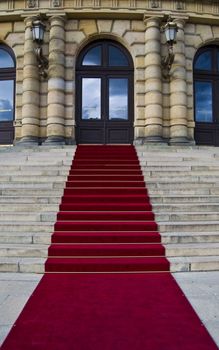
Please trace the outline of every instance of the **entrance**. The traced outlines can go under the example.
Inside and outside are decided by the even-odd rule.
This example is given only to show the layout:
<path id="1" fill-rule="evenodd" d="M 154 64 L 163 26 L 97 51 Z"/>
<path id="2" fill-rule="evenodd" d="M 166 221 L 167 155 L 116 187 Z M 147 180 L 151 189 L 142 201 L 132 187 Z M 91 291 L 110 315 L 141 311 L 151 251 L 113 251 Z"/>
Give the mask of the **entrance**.
<path id="1" fill-rule="evenodd" d="M 107 144 L 120 143 L 129 144 L 133 142 L 134 133 L 133 126 L 133 67 L 132 58 L 125 48 L 111 40 L 100 40 L 88 45 L 80 54 L 77 63 L 76 80 L 77 84 L 76 89 L 76 140 L 78 144 Z"/>
<path id="2" fill-rule="evenodd" d="M 13 124 L 14 118 L 14 107 L 15 85 L 15 80 L 16 74 L 14 54 L 6 45 L 0 45 L 0 144 L 12 144 L 14 139 L 14 128 Z"/>
<path id="3" fill-rule="evenodd" d="M 194 102 L 195 108 L 195 119 L 196 123 L 195 132 L 195 138 L 196 144 L 205 145 L 210 145 L 219 146 L 219 106 L 218 102 L 219 98 L 219 46 L 208 46 L 199 50 L 195 57 L 194 66 L 194 94 L 195 98 Z"/>

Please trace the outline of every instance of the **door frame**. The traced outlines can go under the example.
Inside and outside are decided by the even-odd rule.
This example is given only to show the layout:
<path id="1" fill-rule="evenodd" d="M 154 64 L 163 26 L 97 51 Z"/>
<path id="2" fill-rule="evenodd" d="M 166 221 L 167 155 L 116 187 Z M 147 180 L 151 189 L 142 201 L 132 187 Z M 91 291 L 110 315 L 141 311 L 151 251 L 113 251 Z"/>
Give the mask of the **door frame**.
<path id="1" fill-rule="evenodd" d="M 0 81 L 5 81 L 9 80 L 13 81 L 13 119 L 10 121 L 0 121 L 0 136 L 1 134 L 0 140 L 0 144 L 13 144 L 15 131 L 14 130 L 15 110 L 16 80 L 16 62 L 14 53 L 12 49 L 6 45 L 0 43 L 0 49 L 4 50 L 9 54 L 12 59 L 14 63 L 14 67 L 0 68 Z"/>
<path id="2" fill-rule="evenodd" d="M 119 142 L 110 142 L 110 136 L 108 135 L 111 131 L 120 129 L 127 133 L 127 142 L 122 143 L 132 143 L 134 138 L 134 71 L 133 62 L 130 53 L 120 44 L 112 40 L 106 39 L 101 40 L 97 40 L 87 45 L 80 53 L 77 60 L 76 69 L 76 101 L 75 105 L 76 111 L 76 143 L 98 143 L 102 144 L 113 143 L 121 143 Z M 109 91 L 109 78 L 128 78 L 128 120 L 109 120 L 108 117 L 109 105 L 108 101 Z M 101 119 L 96 121 L 82 120 L 81 116 L 82 114 L 82 78 L 101 78 Z M 108 57 L 108 49 L 109 45 L 119 48 L 128 60 L 128 66 L 115 66 L 111 67 L 107 65 Z M 98 45 L 101 45 L 102 61 L 100 66 L 82 66 L 82 62 L 87 52 Z M 90 142 L 81 142 L 81 134 L 86 128 L 94 131 L 94 137 L 91 136 Z M 97 140 L 95 138 L 95 129 L 97 134 L 102 136 Z"/>
<path id="3" fill-rule="evenodd" d="M 208 145 L 219 146 L 219 107 L 217 101 L 219 98 L 219 58 L 217 61 L 217 52 L 219 55 L 219 46 L 213 45 L 209 45 L 199 49 L 196 54 L 194 59 L 193 80 L 194 102 L 194 109 L 195 131 L 195 138 L 196 144 L 201 145 Z M 195 82 L 200 82 L 210 82 L 212 85 L 212 104 L 213 122 L 202 122 L 196 121 L 196 95 Z M 212 62 L 212 69 L 208 71 L 195 69 L 195 64 L 199 56 L 205 52 L 211 50 Z"/>

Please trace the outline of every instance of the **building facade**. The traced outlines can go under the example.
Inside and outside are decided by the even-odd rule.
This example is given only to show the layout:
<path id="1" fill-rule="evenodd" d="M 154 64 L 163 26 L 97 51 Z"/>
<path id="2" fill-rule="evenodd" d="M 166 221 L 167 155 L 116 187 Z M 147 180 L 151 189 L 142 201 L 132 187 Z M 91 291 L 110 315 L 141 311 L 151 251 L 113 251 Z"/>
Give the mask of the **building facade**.
<path id="1" fill-rule="evenodd" d="M 4 0 L 0 2 L 0 144 L 16 143 L 23 144 L 122 143 L 155 143 L 184 144 L 219 145 L 219 2 L 214 0 L 155 1 L 147 0 Z M 41 68 L 35 52 L 36 44 L 33 40 L 32 25 L 35 18 L 40 14 L 46 27 L 44 39 L 41 48 L 43 55 L 48 61 L 45 75 L 40 74 Z M 178 26 L 177 40 L 173 48 L 174 59 L 168 73 L 163 65 L 168 49 L 162 28 L 169 15 Z"/>

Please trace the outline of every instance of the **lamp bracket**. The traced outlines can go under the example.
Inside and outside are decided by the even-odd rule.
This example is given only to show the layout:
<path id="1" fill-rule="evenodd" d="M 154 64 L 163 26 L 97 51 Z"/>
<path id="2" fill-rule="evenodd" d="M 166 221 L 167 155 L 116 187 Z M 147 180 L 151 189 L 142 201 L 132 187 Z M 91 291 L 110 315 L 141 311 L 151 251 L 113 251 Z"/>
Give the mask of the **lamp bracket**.
<path id="1" fill-rule="evenodd" d="M 44 77 L 42 78 L 47 78 L 47 72 L 44 70 L 48 69 L 48 60 L 44 55 L 43 57 L 42 47 L 38 47 L 34 49 L 38 63 L 39 72 L 40 76 Z"/>

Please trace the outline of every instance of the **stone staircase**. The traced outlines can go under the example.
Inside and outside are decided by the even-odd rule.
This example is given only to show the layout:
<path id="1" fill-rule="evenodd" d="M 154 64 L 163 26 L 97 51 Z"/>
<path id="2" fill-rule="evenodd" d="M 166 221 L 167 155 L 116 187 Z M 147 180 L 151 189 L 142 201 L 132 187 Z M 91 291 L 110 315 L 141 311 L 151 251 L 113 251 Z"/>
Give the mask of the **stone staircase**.
<path id="1" fill-rule="evenodd" d="M 166 253 L 168 258 L 171 263 L 171 271 L 196 271 L 219 270 L 219 148 L 201 147 L 181 147 L 155 146 L 137 146 L 138 154 L 153 206 L 153 207 L 162 237 L 162 241 L 166 248 Z"/>
<path id="2" fill-rule="evenodd" d="M 33 272 L 40 273 L 44 272 L 44 263 L 47 256 L 48 246 L 51 241 L 51 236 L 64 186 L 75 149 L 75 146 L 67 146 L 60 148 L 55 148 L 41 147 L 26 149 L 18 147 L 0 148 L 0 272 Z"/>
<path id="3" fill-rule="evenodd" d="M 201 147 L 175 147 L 146 145 L 137 147 L 138 154 L 160 230 L 172 271 L 196 271 L 219 270 L 219 148 Z M 64 186 L 75 149 L 74 145 L 60 148 L 41 147 L 28 149 L 17 148 L 0 148 L 0 272 L 33 272 L 40 273 L 44 272 L 44 265 L 51 240 L 51 236 Z"/>

